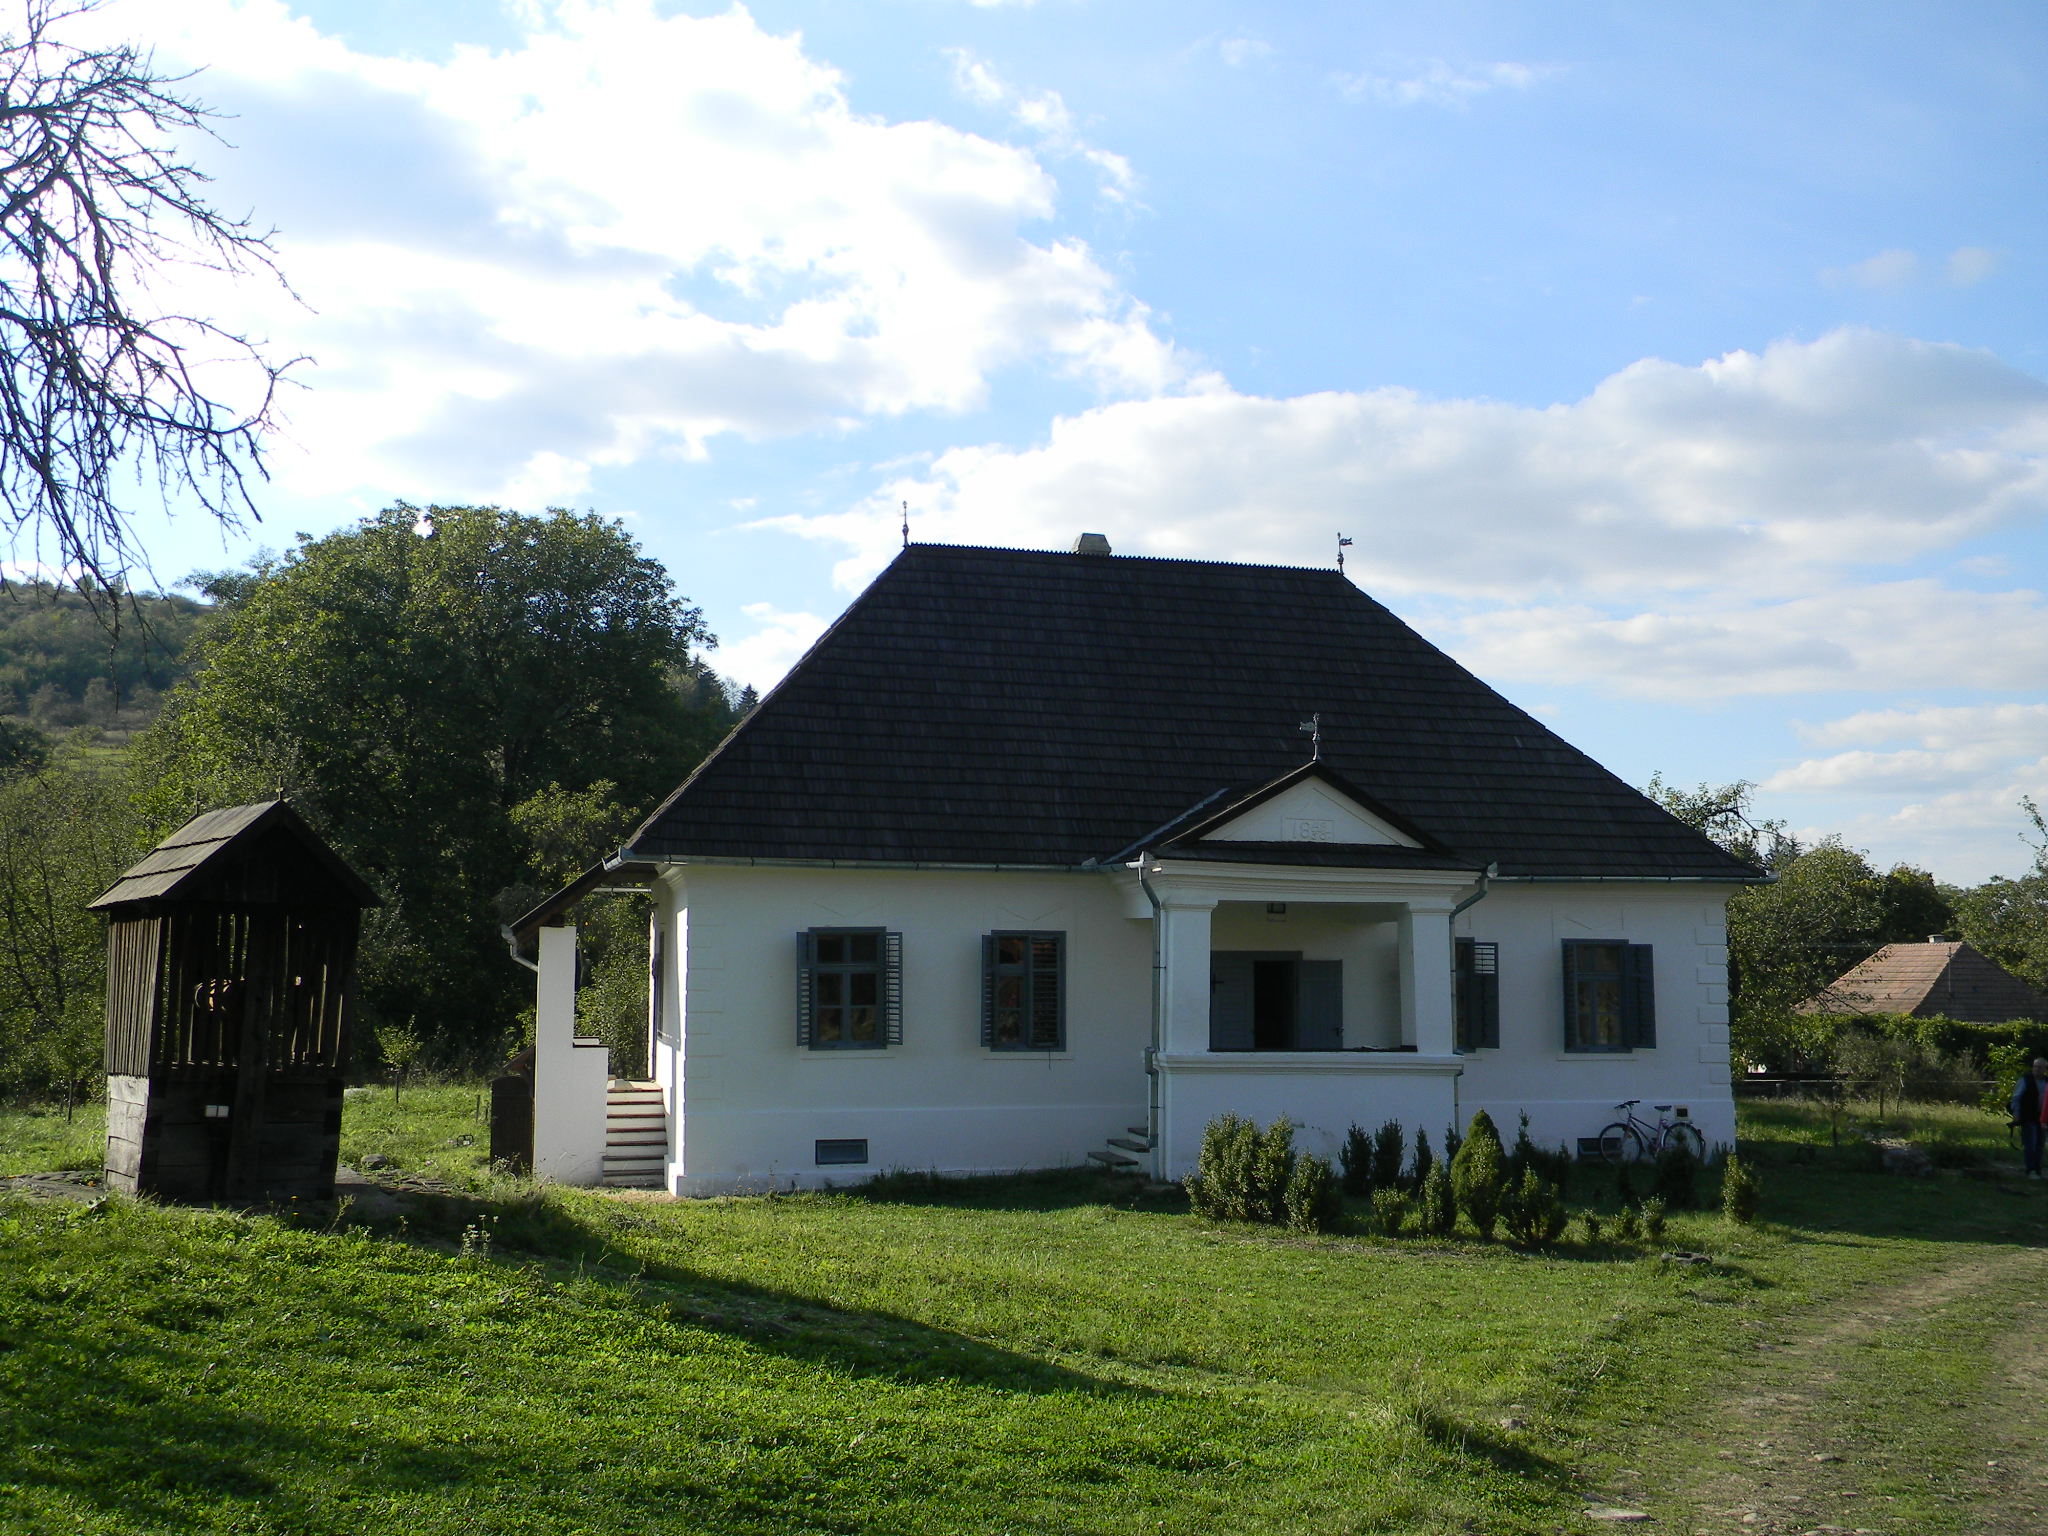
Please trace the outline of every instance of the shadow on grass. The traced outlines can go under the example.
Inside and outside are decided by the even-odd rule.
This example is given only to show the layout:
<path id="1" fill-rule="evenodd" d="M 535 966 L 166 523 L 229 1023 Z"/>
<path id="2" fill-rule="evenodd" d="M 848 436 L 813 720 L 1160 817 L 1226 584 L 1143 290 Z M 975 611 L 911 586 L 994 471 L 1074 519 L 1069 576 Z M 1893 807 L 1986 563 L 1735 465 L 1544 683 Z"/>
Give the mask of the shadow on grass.
<path id="1" fill-rule="evenodd" d="M 1176 1213 L 1188 1210 L 1187 1198 L 1177 1185 L 1156 1185 L 1139 1178 L 1078 1168 L 1066 1168 L 980 1176 L 956 1176 L 910 1170 L 889 1170 L 840 1192 L 873 1203 L 1001 1211 L 1051 1211 L 1086 1206 L 1113 1206 L 1123 1209 Z"/>
<path id="2" fill-rule="evenodd" d="M 439 1249 L 487 1250 L 488 1262 L 500 1267 L 536 1266 L 551 1280 L 575 1279 L 613 1291 L 626 1302 L 676 1325 L 728 1335 L 764 1352 L 826 1366 L 857 1376 L 880 1376 L 906 1383 L 970 1383 L 1030 1394 L 1076 1393 L 1147 1396 L 1151 1390 L 1103 1380 L 883 1311 L 848 1309 L 798 1293 L 701 1274 L 681 1265 L 627 1251 L 620 1242 L 636 1230 L 661 1230 L 661 1220 L 622 1203 L 602 1224 L 565 1207 L 545 1186 L 511 1183 L 498 1195 L 408 1190 L 403 1211 L 360 1219 L 342 1212 L 338 1219 L 367 1231 Z M 320 1224 L 321 1213 L 308 1213 L 305 1225 Z"/>

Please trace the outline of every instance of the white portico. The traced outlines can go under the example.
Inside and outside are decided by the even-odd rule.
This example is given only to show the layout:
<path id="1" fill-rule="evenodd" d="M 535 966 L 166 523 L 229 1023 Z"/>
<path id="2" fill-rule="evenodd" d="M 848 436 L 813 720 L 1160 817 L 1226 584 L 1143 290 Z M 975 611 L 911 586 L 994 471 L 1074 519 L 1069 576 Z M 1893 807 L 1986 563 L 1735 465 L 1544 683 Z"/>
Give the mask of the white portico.
<path id="1" fill-rule="evenodd" d="M 1118 874 L 1128 916 L 1151 916 L 1156 941 L 1154 1023 L 1155 1164 L 1159 1177 L 1179 1178 L 1194 1165 L 1204 1126 L 1220 1113 L 1235 1113 L 1266 1122 L 1285 1114 L 1297 1124 L 1306 1148 L 1332 1154 L 1351 1123 L 1372 1127 L 1390 1118 L 1435 1129 L 1455 1123 L 1461 1058 L 1455 1049 L 1452 917 L 1479 889 L 1476 872 L 1360 869 L 1144 858 Z"/>

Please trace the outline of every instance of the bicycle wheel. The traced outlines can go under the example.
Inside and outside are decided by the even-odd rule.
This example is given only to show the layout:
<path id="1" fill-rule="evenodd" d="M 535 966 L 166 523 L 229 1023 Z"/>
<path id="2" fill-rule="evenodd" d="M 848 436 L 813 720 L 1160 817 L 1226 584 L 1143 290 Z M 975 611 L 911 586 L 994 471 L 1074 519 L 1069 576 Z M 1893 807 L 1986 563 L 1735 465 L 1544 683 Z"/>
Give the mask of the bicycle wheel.
<path id="1" fill-rule="evenodd" d="M 1702 1134 L 1694 1125 L 1681 1123 L 1671 1125 L 1665 1129 L 1662 1140 L 1663 1149 L 1683 1148 L 1696 1162 L 1704 1163 L 1706 1158 L 1706 1145 Z"/>
<path id="2" fill-rule="evenodd" d="M 1647 1148 L 1639 1132 L 1627 1122 L 1613 1122 L 1599 1134 L 1599 1147 L 1604 1161 L 1615 1164 L 1641 1162 L 1647 1155 Z"/>

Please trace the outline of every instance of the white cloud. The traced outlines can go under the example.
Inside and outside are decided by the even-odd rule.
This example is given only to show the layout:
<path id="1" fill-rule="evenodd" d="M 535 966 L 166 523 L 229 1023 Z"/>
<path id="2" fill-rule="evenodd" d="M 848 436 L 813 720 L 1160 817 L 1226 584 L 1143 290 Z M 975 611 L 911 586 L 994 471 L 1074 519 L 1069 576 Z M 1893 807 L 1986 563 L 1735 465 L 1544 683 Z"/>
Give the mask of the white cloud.
<path id="1" fill-rule="evenodd" d="M 1218 41 L 1217 50 L 1224 63 L 1234 68 L 1242 67 L 1257 60 L 1271 56 L 1274 51 L 1271 44 L 1257 38 L 1242 36 L 1231 36 Z"/>
<path id="2" fill-rule="evenodd" d="M 1060 94 L 1052 90 L 1030 91 L 1019 88 L 1002 79 L 991 65 L 966 48 L 949 49 L 956 90 L 976 104 L 1005 112 L 1016 126 L 1036 137 L 1042 150 L 1050 154 L 1081 159 L 1097 171 L 1099 193 L 1107 202 L 1127 202 L 1136 188 L 1135 172 L 1126 157 L 1089 145 L 1081 135 L 1072 114 Z"/>
<path id="3" fill-rule="evenodd" d="M 1790 765 L 1762 781 L 1760 793 L 1789 798 L 1809 797 L 1832 807 L 1863 806 L 1835 827 L 1857 845 L 1876 845 L 1953 880 L 1976 882 L 1994 873 L 2015 873 L 2028 862 L 2020 798 L 2048 796 L 2048 703 L 1995 703 L 1866 711 L 1798 729 L 1815 746 L 1849 748 Z"/>
<path id="4" fill-rule="evenodd" d="M 723 642 L 711 660 L 718 673 L 764 692 L 776 683 L 824 632 L 831 620 L 806 612 L 784 612 L 767 603 L 745 604 L 741 611 L 758 626 L 751 634 Z"/>
<path id="5" fill-rule="evenodd" d="M 1911 250 L 1893 248 L 1851 265 L 1823 269 L 1822 279 L 1832 286 L 1851 285 L 1879 291 L 1897 290 L 1913 282 L 1919 274 L 1920 264 L 1918 256 Z"/>
<path id="6" fill-rule="evenodd" d="M 274 465 L 290 489 L 319 494 L 366 486 L 502 498 L 521 487 L 572 493 L 596 467 L 663 453 L 700 456 L 720 434 L 771 435 L 911 412 L 977 409 L 995 371 L 1022 363 L 1052 368 L 1116 397 L 1170 388 L 1184 365 L 1086 243 L 1039 232 L 1056 211 L 1056 185 L 1032 152 L 929 121 L 891 122 L 855 110 L 839 75 L 737 7 L 709 18 L 667 14 L 651 0 L 558 0 L 529 7 L 530 31 L 510 49 L 461 48 L 442 63 L 359 54 L 274 0 L 192 0 L 171 12 L 125 0 L 93 24 L 145 30 L 167 65 L 207 64 L 204 88 L 244 147 L 211 161 L 221 203 L 246 202 L 279 225 L 282 262 L 312 308 L 222 284 L 201 299 L 317 360 Z M 1119 186 L 1129 168 L 1076 143 Z"/>
<path id="7" fill-rule="evenodd" d="M 1972 286 L 1990 276 L 2003 263 L 2000 253 L 1981 247 L 1961 247 L 1950 253 L 1945 263 L 1945 270 L 1948 281 L 1955 286 Z"/>
<path id="8" fill-rule="evenodd" d="M 1555 67 L 1507 61 L 1458 65 L 1433 59 L 1392 72 L 1341 74 L 1336 77 L 1342 93 L 1353 99 L 1369 99 L 1396 106 L 1429 105 L 1462 108 L 1479 96 L 1502 90 L 1524 91 L 1555 71 Z"/>
<path id="9" fill-rule="evenodd" d="M 2048 672 L 2048 606 L 2032 591 L 1962 592 L 1930 578 L 1873 584 L 1831 586 L 1801 597 L 1762 603 L 1721 595 L 1684 605 L 1619 613 L 1585 604 L 1499 608 L 1464 618 L 1455 650 L 1462 661 L 1492 678 L 1552 681 L 1564 676 L 1626 696 L 1685 702 L 1825 690 L 1897 691 L 1961 687 L 2031 691 Z"/>
<path id="10" fill-rule="evenodd" d="M 1651 360 L 1621 370 L 1578 401 L 1541 408 L 1470 399 L 1434 400 L 1397 388 L 1277 399 L 1238 394 L 1213 377 L 1183 395 L 1120 403 L 1056 420 L 1040 445 L 959 447 L 881 486 L 868 501 L 833 515 L 781 519 L 774 525 L 846 546 L 841 583 L 856 586 L 889 558 L 899 499 L 911 502 L 922 539 L 1063 547 L 1085 521 L 1127 552 L 1328 564 L 1338 530 L 1356 538 L 1351 569 L 1369 591 L 1458 595 L 1542 608 L 1556 601 L 1647 607 L 1659 595 L 1738 589 L 1762 598 L 1790 597 L 1848 567 L 1912 559 L 1976 534 L 2048 513 L 2048 385 L 1977 351 L 1862 330 L 1684 365 Z"/>

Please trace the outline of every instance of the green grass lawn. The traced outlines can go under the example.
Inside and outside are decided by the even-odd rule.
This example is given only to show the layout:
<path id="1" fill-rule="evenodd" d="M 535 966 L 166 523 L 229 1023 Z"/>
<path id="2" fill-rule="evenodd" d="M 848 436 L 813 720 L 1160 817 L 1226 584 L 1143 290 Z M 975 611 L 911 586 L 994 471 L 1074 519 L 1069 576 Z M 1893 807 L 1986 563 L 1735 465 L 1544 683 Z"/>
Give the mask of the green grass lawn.
<path id="1" fill-rule="evenodd" d="M 350 1098 L 344 1158 L 375 1151 L 462 1188 L 374 1227 L 166 1209 L 117 1200 L 92 1208 L 0 1203 L 0 1530 L 137 1532 L 1548 1532 L 1580 1529 L 1583 1499 L 1683 1481 L 1667 1429 L 1679 1401 L 1698 1422 L 1759 1341 L 1821 1330 L 1843 1298 L 1893 1292 L 1973 1256 L 1993 1259 L 2042 1240 L 2048 1190 L 1999 1174 L 2003 1131 L 1972 1111 L 1936 1115 L 1953 1168 L 1922 1182 L 1870 1173 L 1861 1141 L 1831 1145 L 1826 1119 L 1792 1105 L 1745 1108 L 1745 1150 L 1764 1170 L 1766 1222 L 1745 1230 L 1704 1214 L 1675 1215 L 1664 1246 L 1708 1252 L 1712 1265 L 1676 1265 L 1640 1249 L 1566 1242 L 1542 1254 L 1474 1242 L 1317 1238 L 1198 1223 L 1179 1202 L 1077 1174 L 956 1185 L 900 1178 L 868 1192 L 682 1202 L 533 1189 L 484 1174 L 474 1087 L 449 1086 Z M 0 1172 L 77 1142 L 13 1114 L 0 1117 Z M 1582 1176 L 1573 1201 L 1614 1205 L 1606 1174 Z M 1954 1317 L 1959 1361 L 1993 1347 Z"/>

